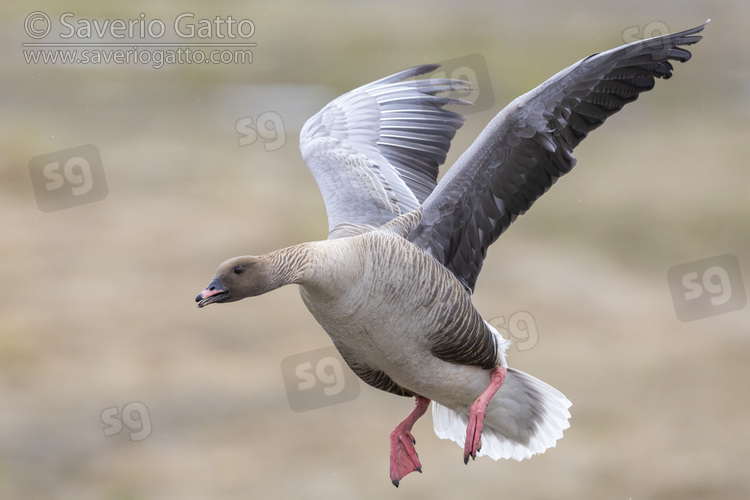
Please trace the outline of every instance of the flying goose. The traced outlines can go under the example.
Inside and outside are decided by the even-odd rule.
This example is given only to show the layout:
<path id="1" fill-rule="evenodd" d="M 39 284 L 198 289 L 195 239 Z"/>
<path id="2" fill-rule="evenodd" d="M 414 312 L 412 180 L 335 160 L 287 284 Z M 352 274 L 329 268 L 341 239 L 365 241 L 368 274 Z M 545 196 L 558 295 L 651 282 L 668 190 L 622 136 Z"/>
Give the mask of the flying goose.
<path id="1" fill-rule="evenodd" d="M 418 66 L 360 87 L 332 101 L 304 125 L 300 137 L 301 153 L 324 198 L 329 224 L 328 240 L 303 243 L 264 255 L 235 257 L 222 263 L 207 288 L 196 297 L 198 307 L 260 295 L 288 284 L 298 284 L 303 301 L 354 372 L 370 386 L 398 395 L 416 398 L 413 411 L 391 432 L 390 477 L 396 487 L 405 475 L 422 469 L 411 430 L 431 402 L 435 434 L 464 445 L 464 463 L 478 455 L 522 460 L 553 446 L 568 426 L 570 402 L 561 392 L 526 373 L 507 367 L 505 353 L 509 344 L 473 307 L 471 297 L 488 247 L 561 176 L 576 165 L 572 152 L 588 133 L 655 84 L 655 78 L 671 78 L 673 61 L 686 62 L 692 54 L 683 47 L 698 42 L 705 24 L 692 29 L 628 44 L 581 60 L 512 102 L 497 115 L 437 184 L 438 171 L 464 118 L 443 107 L 464 101 L 439 94 L 470 89 L 469 83 L 451 79 L 411 79 L 435 70 L 437 65 Z"/>

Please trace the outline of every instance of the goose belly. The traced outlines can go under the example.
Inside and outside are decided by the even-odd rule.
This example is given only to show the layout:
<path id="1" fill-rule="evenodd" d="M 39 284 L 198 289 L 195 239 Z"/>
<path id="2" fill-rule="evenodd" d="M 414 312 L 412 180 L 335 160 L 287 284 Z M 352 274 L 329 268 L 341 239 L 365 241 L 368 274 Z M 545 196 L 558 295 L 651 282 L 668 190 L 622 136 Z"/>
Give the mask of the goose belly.
<path id="1" fill-rule="evenodd" d="M 349 284 L 332 292 L 330 288 L 322 292 L 314 287 L 301 286 L 301 295 L 309 310 L 330 336 L 344 358 L 356 372 L 364 368 L 383 372 L 398 385 L 414 393 L 453 407 L 471 403 L 489 383 L 489 371 L 479 367 L 446 362 L 432 354 L 433 339 L 455 325 L 457 315 L 475 313 L 469 297 L 453 275 L 428 255 L 404 240 L 394 238 L 386 252 L 372 248 L 355 268 L 339 266 L 356 274 L 356 279 L 344 280 Z"/>

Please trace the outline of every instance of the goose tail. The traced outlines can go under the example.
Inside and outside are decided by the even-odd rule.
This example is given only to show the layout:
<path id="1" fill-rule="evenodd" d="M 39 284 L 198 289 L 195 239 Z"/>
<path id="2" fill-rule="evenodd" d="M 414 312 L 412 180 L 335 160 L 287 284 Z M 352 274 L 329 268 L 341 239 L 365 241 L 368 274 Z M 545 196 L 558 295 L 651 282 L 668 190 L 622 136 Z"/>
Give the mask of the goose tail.
<path id="1" fill-rule="evenodd" d="M 501 459 L 523 460 L 555 446 L 557 440 L 561 438 L 565 429 L 569 428 L 571 402 L 559 391 L 544 382 L 518 370 L 507 368 L 507 375 L 503 384 L 490 402 L 485 416 L 480 449 L 477 456 L 485 455 L 496 460 Z M 432 410 L 434 431 L 438 437 L 455 441 L 463 448 L 465 442 L 469 411 L 468 406 L 451 409 L 433 401 Z"/>

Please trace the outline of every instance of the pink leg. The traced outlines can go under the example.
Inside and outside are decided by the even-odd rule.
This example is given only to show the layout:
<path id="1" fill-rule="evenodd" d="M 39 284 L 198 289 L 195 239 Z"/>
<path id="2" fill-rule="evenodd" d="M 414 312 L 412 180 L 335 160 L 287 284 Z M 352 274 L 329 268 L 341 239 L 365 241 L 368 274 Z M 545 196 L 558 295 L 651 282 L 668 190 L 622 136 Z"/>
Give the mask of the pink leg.
<path id="1" fill-rule="evenodd" d="M 469 457 L 475 460 L 477 452 L 481 449 L 481 437 L 485 413 L 489 402 L 503 383 L 506 375 L 506 367 L 500 366 L 492 371 L 489 385 L 471 406 L 465 444 L 464 455 L 464 463 L 468 464 Z"/>
<path id="2" fill-rule="evenodd" d="M 390 437 L 391 448 L 390 457 L 390 476 L 394 485 L 398 488 L 400 480 L 408 474 L 414 471 L 421 472 L 421 465 L 414 447 L 415 440 L 410 431 L 415 423 L 427 410 L 430 400 L 421 396 L 416 396 L 415 407 L 407 417 L 391 432 Z"/>

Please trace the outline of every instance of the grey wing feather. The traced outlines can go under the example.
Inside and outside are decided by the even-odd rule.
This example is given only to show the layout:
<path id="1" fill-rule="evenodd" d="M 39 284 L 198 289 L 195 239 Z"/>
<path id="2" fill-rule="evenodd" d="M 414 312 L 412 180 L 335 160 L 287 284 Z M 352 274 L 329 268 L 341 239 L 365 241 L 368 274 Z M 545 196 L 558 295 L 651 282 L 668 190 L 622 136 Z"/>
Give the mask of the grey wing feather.
<path id="1" fill-rule="evenodd" d="M 460 114 L 442 108 L 448 104 L 467 104 L 459 99 L 435 95 L 442 92 L 469 89 L 468 83 L 457 80 L 442 79 L 404 80 L 435 70 L 438 65 L 423 65 L 400 72 L 354 90 L 332 101 L 306 123 L 301 131 L 300 144 L 303 158 L 316 180 L 324 198 L 329 221 L 329 237 L 338 237 L 376 228 L 397 216 L 416 210 L 435 188 L 439 167 L 444 162 L 455 132 L 464 122 Z"/>
<path id="2" fill-rule="evenodd" d="M 469 291 L 473 291 L 488 248 L 513 221 L 527 210 L 556 180 L 574 167 L 573 149 L 593 130 L 641 93 L 654 87 L 655 78 L 670 78 L 673 68 L 670 61 L 686 62 L 692 55 L 681 46 L 694 44 L 703 38 L 695 35 L 704 29 L 704 24 L 690 30 L 637 42 L 587 57 L 559 73 L 535 89 L 512 102 L 494 118 L 468 150 L 461 156 L 424 203 L 421 225 L 408 237 L 453 272 Z"/>

